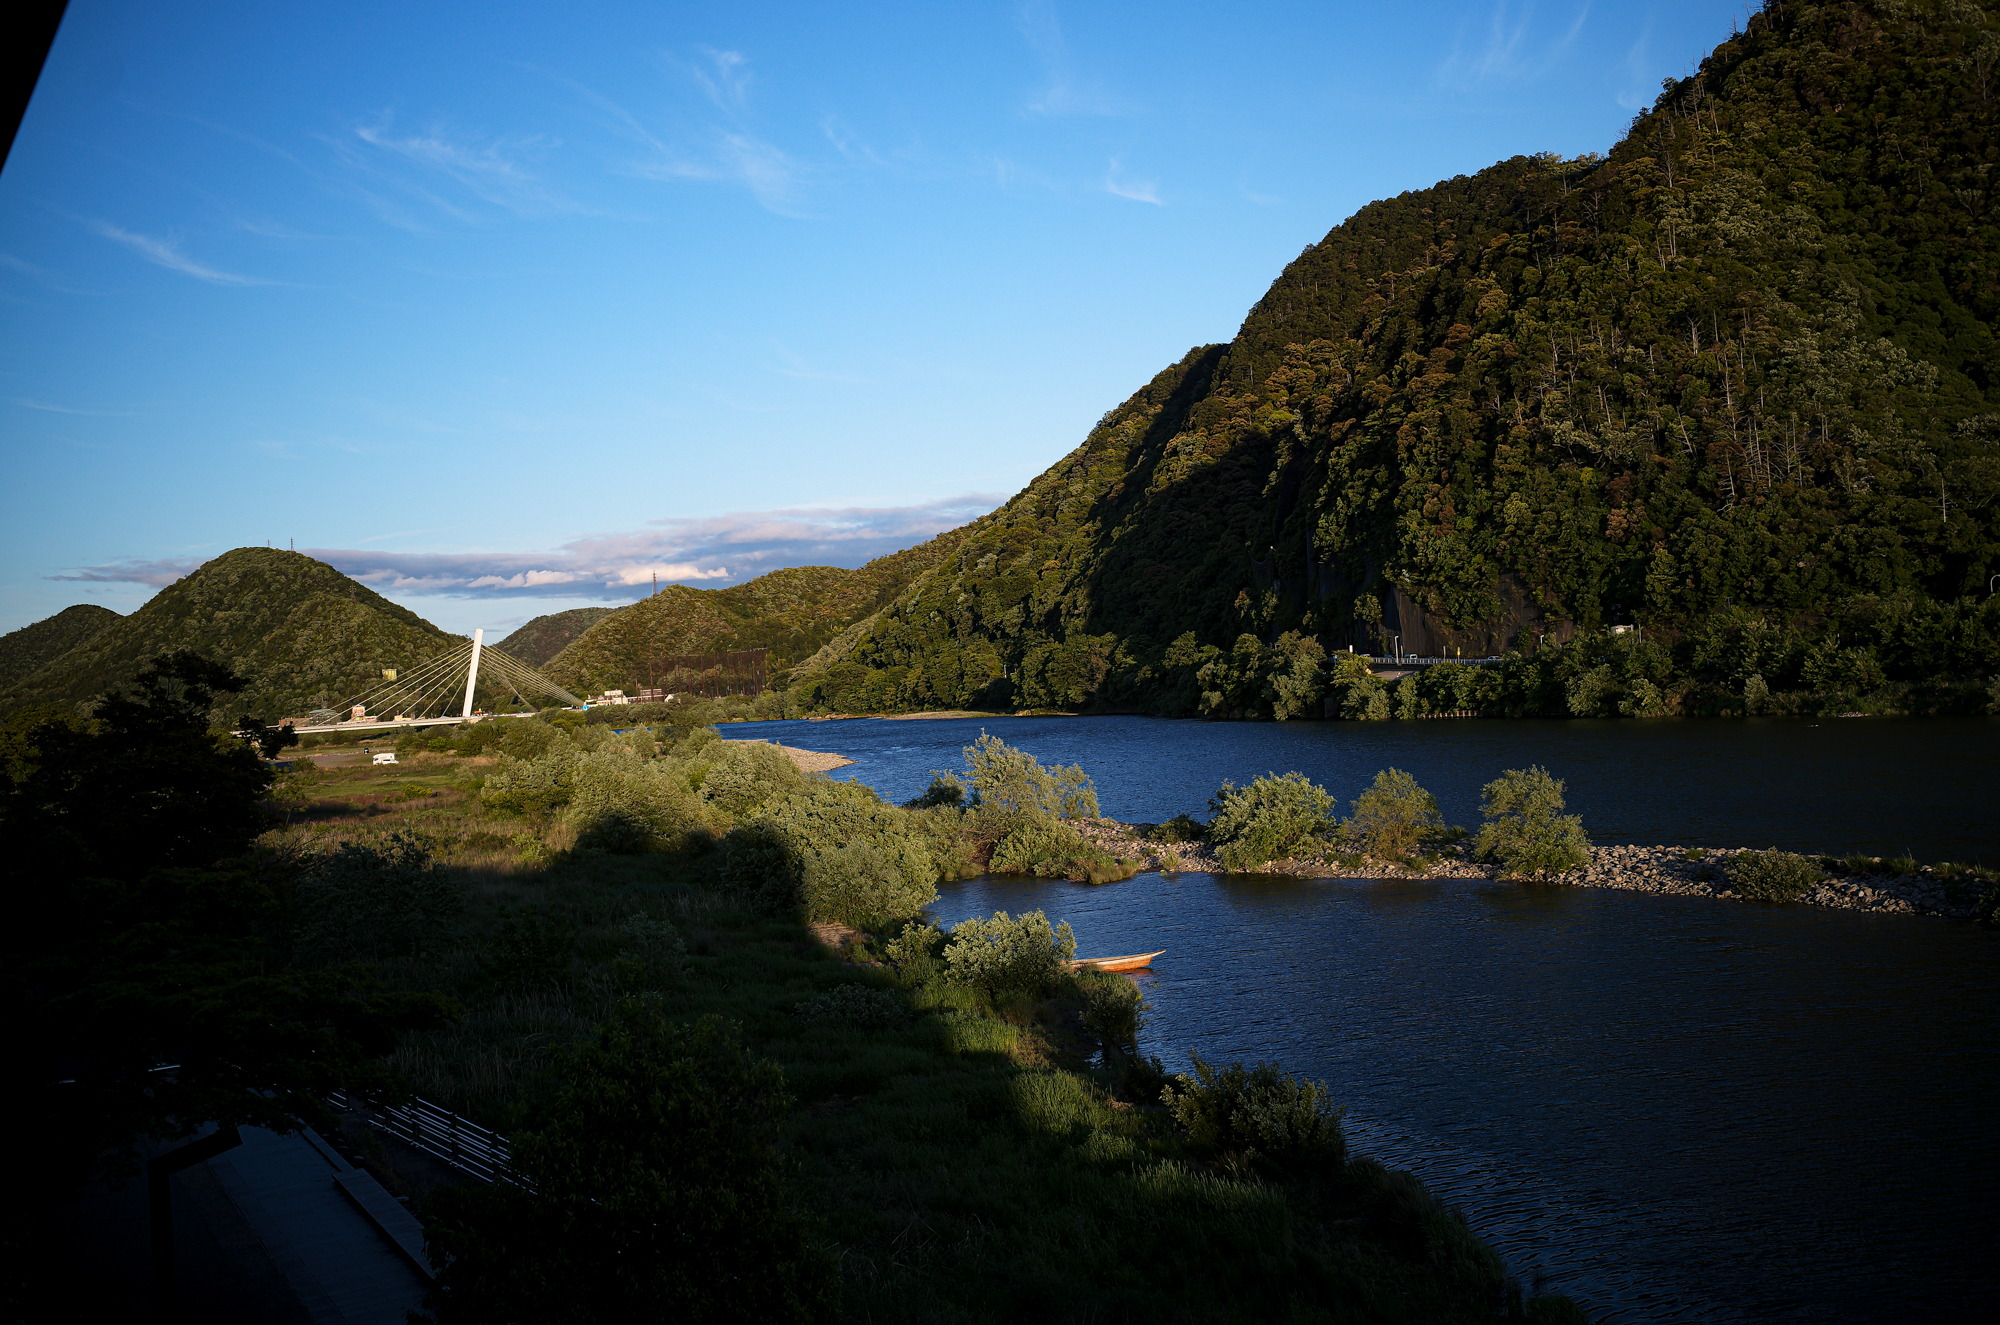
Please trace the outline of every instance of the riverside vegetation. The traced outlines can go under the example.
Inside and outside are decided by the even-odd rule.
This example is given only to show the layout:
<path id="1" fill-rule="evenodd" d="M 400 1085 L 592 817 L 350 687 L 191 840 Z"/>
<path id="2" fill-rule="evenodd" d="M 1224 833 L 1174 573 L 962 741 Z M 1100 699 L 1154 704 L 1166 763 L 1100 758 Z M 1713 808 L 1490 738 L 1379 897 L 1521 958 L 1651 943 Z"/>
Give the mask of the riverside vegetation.
<path id="1" fill-rule="evenodd" d="M 914 807 L 887 806 L 862 787 L 802 774 L 773 745 L 722 741 L 708 726 L 619 732 L 579 714 L 428 731 L 400 765 L 273 769 L 205 716 L 236 678 L 188 654 L 148 670 L 142 690 L 86 718 L 48 711 L 6 728 L 6 827 L 45 881 L 33 924 L 12 930 L 7 977 L 24 1017 L 41 1146 L 35 1179 L 60 1191 L 142 1134 L 185 1135 L 200 1119 L 333 1126 L 320 1099 L 336 1086 L 394 1099 L 409 1089 L 512 1135 L 518 1183 L 438 1189 L 417 1201 L 442 1272 L 428 1308 L 438 1320 L 636 1318 L 974 1320 L 1050 1315 L 1112 1319 L 1581 1320 L 1556 1296 L 1523 1302 L 1489 1249 L 1412 1178 L 1348 1153 L 1331 1091 L 1270 1066 L 1209 1065 L 1171 1079 L 1139 1048 L 1144 1006 L 1124 977 L 1068 970 L 1074 940 L 1039 914 L 986 918 L 942 933 L 921 918 L 939 879 L 1033 830 L 1074 851 L 1059 831 L 1097 809 L 1089 781 L 985 738 Z"/>

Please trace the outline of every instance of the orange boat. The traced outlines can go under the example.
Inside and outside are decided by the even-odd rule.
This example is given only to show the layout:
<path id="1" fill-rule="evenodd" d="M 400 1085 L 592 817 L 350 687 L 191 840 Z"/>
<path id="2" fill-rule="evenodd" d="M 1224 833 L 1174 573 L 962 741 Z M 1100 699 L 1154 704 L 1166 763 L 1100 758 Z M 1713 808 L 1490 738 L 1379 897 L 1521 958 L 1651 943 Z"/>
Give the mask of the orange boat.
<path id="1" fill-rule="evenodd" d="M 1148 968 L 1153 959 L 1164 954 L 1165 949 L 1149 953 L 1093 959 L 1089 958 L 1072 960 L 1069 964 L 1072 970 L 1091 969 L 1108 972 L 1124 972 Z"/>

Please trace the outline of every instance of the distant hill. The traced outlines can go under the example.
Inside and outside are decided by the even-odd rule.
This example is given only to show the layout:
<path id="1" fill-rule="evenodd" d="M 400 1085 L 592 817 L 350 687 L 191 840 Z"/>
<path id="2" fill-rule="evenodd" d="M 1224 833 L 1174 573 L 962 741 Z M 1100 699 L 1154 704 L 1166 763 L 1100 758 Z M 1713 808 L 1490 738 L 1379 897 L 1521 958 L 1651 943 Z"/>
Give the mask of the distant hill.
<path id="1" fill-rule="evenodd" d="M 1767 5 L 1685 79 L 1671 81 L 1607 154 L 1525 156 L 1365 207 L 1289 263 L 1228 344 L 1198 347 L 1104 416 L 1079 447 L 959 539 L 955 551 L 811 670 L 822 706 L 849 709 L 1110 705 L 1191 712 L 1204 663 L 1273 645 L 1288 631 L 1339 648 L 1478 656 L 1636 622 L 1691 676 L 1740 692 L 1747 680 L 1819 688 L 1981 677 L 2000 661 L 2000 609 L 1982 606 L 2000 561 L 2000 15 L 1994 0 L 1818 4 Z"/>
<path id="2" fill-rule="evenodd" d="M 669 656 L 767 648 L 767 674 L 775 676 L 811 655 L 847 627 L 889 602 L 954 549 L 963 532 L 953 529 L 919 546 L 881 557 L 855 569 L 815 566 L 779 569 L 726 589 L 708 590 L 675 585 L 600 618 L 542 668 L 559 683 L 581 693 L 610 687 L 630 689 L 654 683 L 657 659 Z"/>
<path id="3" fill-rule="evenodd" d="M 53 616 L 0 637 L 0 694 L 34 672 L 92 638 L 110 624 L 121 619 L 119 614 L 97 605 L 79 604 L 67 608 Z"/>
<path id="4" fill-rule="evenodd" d="M 216 558 L 163 590 L 130 616 L 116 619 L 86 641 L 0 691 L 0 712 L 31 703 L 81 703 L 132 679 L 147 659 L 169 649 L 191 648 L 233 667 L 251 682 L 244 693 L 226 699 L 216 710 L 217 721 L 230 721 L 245 711 L 273 720 L 338 703 L 376 683 L 383 668 L 408 668 L 452 647 L 460 640 L 321 562 L 293 551 L 243 547 Z"/>
<path id="5" fill-rule="evenodd" d="M 615 610 L 608 607 L 586 607 L 535 617 L 498 643 L 500 648 L 511 656 L 536 668 L 544 666 L 564 648 L 590 627 Z"/>

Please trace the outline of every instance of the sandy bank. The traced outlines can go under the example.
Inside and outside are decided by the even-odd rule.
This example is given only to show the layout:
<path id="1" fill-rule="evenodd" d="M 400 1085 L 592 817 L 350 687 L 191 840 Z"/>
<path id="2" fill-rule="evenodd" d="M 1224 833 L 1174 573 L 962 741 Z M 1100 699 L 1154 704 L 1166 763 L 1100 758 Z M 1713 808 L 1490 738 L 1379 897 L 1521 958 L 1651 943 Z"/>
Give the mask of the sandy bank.
<path id="1" fill-rule="evenodd" d="M 801 772 L 810 773 L 828 772 L 854 763 L 852 759 L 836 753 L 811 751 L 762 740 L 751 740 L 747 738 L 723 738 L 738 743 L 755 743 L 778 744 L 778 748 L 789 758 Z"/>

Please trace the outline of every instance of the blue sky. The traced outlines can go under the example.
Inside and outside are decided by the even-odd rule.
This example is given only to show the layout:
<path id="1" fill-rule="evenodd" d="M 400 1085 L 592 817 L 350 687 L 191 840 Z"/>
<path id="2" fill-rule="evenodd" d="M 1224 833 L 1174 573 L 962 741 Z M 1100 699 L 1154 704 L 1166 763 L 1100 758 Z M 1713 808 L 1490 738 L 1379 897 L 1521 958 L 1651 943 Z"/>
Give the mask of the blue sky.
<path id="1" fill-rule="evenodd" d="M 205 559 L 242 544 L 295 543 L 450 629 L 503 629 L 544 611 L 629 600 L 661 578 L 719 587 L 785 564 L 855 564 L 988 511 L 1080 441 L 1092 421 L 1193 345 L 1225 340 L 1287 261 L 1365 203 L 1523 153 L 1604 151 L 1667 77 L 1683 75 L 1744 16 L 1741 3 L 791 6 L 773 5 L 175 5 L 73 0 L 0 184 L 1 630 L 87 600 L 125 612 Z"/>

